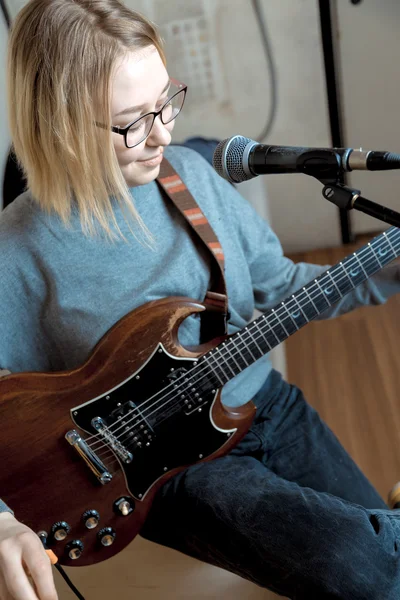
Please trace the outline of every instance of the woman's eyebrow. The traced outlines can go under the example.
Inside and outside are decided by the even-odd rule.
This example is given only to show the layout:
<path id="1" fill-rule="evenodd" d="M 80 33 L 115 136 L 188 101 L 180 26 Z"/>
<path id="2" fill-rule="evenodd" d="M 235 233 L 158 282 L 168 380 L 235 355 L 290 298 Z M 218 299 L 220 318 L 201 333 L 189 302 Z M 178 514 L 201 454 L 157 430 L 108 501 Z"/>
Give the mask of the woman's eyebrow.
<path id="1" fill-rule="evenodd" d="M 147 105 L 143 104 L 141 105 L 135 106 L 127 108 L 120 112 L 115 115 L 115 117 L 117 117 L 123 115 L 130 114 L 134 112 L 137 112 L 143 109 Z M 169 89 L 170 85 L 170 80 L 168 80 L 168 81 L 161 93 L 161 95 L 167 91 Z"/>

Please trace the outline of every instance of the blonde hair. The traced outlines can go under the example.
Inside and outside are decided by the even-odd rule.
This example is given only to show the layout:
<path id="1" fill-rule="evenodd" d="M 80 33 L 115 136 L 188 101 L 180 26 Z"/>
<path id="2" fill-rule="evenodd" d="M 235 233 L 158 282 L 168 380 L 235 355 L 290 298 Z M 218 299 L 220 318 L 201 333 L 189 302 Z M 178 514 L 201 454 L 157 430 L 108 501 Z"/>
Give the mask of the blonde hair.
<path id="1" fill-rule="evenodd" d="M 122 235 L 115 218 L 112 197 L 119 203 L 125 215 L 130 215 L 146 234 L 150 236 L 133 205 L 132 198 L 118 163 L 112 140 L 111 125 L 111 80 L 117 61 L 128 52 L 155 46 L 165 64 L 162 41 L 154 25 L 140 14 L 129 9 L 120 0 L 30 0 L 15 18 L 10 35 L 7 62 L 8 111 L 13 150 L 32 196 L 44 211 L 57 213 L 65 224 L 69 224 L 73 203 L 78 208 L 83 231 L 87 234 L 93 234 L 99 224 L 109 237 L 114 237 L 110 223 L 114 224 L 119 235 Z M 96 121 L 105 125 L 104 130 L 96 125 Z"/>

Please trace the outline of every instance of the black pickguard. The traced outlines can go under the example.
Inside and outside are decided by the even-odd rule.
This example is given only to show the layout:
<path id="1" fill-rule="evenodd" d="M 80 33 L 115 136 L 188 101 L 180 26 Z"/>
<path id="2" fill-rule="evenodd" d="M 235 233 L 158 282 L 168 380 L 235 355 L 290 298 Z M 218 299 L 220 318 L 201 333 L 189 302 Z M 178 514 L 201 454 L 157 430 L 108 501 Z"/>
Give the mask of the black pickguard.
<path id="1" fill-rule="evenodd" d="M 211 408 L 217 393 L 216 389 L 201 393 L 196 397 L 189 387 L 188 394 L 182 394 L 182 389 L 178 389 L 178 394 L 170 393 L 172 386 L 168 387 L 168 400 L 151 400 L 152 396 L 167 386 L 169 382 L 174 383 L 170 377 L 174 376 L 181 382 L 182 369 L 189 370 L 196 359 L 175 358 L 168 354 L 160 344 L 148 361 L 140 370 L 132 374 L 131 378 L 103 395 L 73 409 L 70 414 L 77 426 L 91 435 L 96 432 L 91 423 L 92 418 L 101 417 L 113 432 L 118 429 L 118 437 L 125 447 L 133 456 L 132 461 L 128 464 L 119 459 L 125 475 L 129 492 L 138 499 L 142 499 L 155 481 L 166 472 L 178 467 L 190 465 L 214 453 L 235 433 L 236 429 L 224 431 L 218 430 L 211 420 Z M 125 434 L 121 426 L 124 421 L 131 430 Z M 133 432 L 131 425 L 140 423 Z"/>

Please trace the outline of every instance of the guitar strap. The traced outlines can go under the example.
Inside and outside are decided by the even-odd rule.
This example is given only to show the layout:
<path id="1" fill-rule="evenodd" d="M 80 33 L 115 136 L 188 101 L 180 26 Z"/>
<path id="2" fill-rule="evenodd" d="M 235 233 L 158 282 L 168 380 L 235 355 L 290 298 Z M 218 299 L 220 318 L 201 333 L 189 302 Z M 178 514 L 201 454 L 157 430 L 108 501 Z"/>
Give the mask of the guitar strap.
<path id="1" fill-rule="evenodd" d="M 211 253 L 213 257 L 211 279 L 211 285 L 203 301 L 208 309 L 200 314 L 201 323 L 200 342 L 205 342 L 215 337 L 227 334 L 227 322 L 229 318 L 228 301 L 224 271 L 224 256 L 222 247 L 213 229 L 185 184 L 169 162 L 164 157 L 157 180 L 161 192 L 170 199 Z"/>

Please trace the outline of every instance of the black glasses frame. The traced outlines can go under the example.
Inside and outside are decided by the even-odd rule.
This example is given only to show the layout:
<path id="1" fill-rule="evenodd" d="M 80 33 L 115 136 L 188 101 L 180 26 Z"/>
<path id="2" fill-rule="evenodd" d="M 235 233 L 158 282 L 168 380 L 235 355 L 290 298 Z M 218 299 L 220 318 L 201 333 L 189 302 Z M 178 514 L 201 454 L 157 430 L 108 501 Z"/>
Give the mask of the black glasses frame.
<path id="1" fill-rule="evenodd" d="M 155 119 L 159 116 L 163 124 L 166 125 L 174 120 L 178 116 L 182 109 L 185 101 L 187 89 L 187 85 L 179 82 L 176 80 L 171 79 L 171 82 L 182 88 L 176 92 L 170 97 L 167 99 L 159 111 L 155 111 L 147 113 L 136 119 L 123 128 L 116 126 L 111 126 L 111 131 L 124 136 L 125 145 L 128 149 L 135 147 L 143 142 L 150 134 L 154 124 Z M 127 142 L 127 135 L 130 127 L 139 121 L 146 118 L 151 115 L 153 116 L 153 120 L 151 124 L 150 128 L 147 134 L 143 139 L 133 146 L 129 146 Z M 184 95 L 181 107 L 178 113 L 170 119 L 168 121 L 164 122 L 162 118 L 162 112 L 164 109 L 177 95 L 182 93 Z"/>

